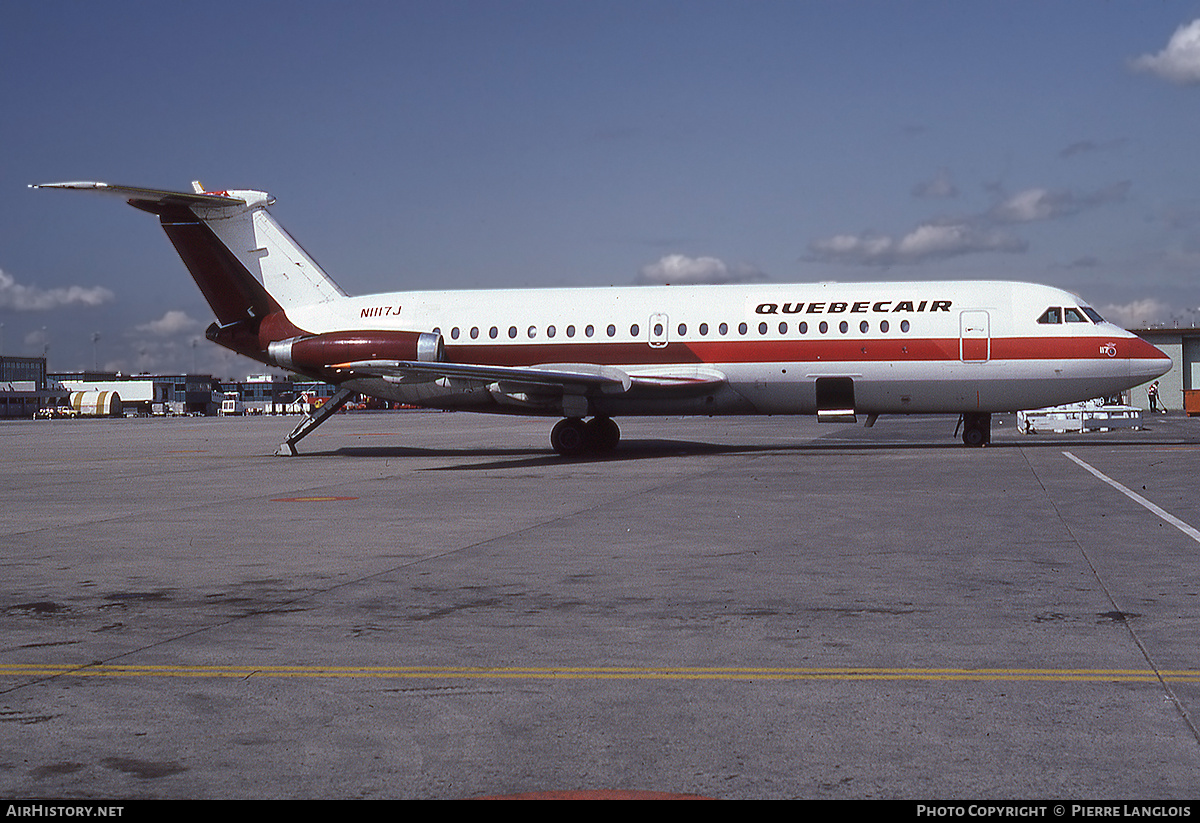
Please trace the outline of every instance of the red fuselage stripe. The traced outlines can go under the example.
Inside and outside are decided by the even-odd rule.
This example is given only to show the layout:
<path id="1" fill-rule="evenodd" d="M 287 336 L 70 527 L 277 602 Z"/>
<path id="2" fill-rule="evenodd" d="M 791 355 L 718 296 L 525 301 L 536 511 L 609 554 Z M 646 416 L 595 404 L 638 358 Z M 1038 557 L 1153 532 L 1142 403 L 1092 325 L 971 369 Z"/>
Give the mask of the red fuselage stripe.
<path id="1" fill-rule="evenodd" d="M 898 338 L 892 339 L 755 340 L 749 339 L 673 342 L 657 349 L 644 342 L 487 343 L 466 345 L 447 342 L 446 355 L 451 362 L 509 366 L 581 362 L 617 365 L 644 365 L 790 362 L 951 362 L 961 360 L 960 338 Z M 1139 338 L 1073 337 L 998 337 L 968 343 L 989 344 L 986 359 L 1032 361 L 1138 359 L 1162 359 L 1162 353 Z M 967 359 L 981 359 L 977 353 L 968 350 Z"/>

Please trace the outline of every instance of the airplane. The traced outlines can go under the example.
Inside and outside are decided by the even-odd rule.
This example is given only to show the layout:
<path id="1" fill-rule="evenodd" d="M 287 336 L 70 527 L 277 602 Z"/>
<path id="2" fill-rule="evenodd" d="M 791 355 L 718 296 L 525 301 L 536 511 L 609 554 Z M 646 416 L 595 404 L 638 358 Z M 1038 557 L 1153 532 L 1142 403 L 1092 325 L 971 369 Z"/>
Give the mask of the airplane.
<path id="1" fill-rule="evenodd" d="M 618 416 L 815 414 L 822 421 L 854 422 L 863 414 L 869 427 L 883 414 L 957 413 L 967 447 L 991 442 L 991 415 L 1111 396 L 1165 374 L 1173 363 L 1162 351 L 1103 318 L 1079 297 L 1057 288 L 1020 282 L 982 281 L 695 285 L 392 292 L 359 296 L 348 295 L 275 220 L 268 209 L 276 200 L 266 192 L 253 190 L 169 191 L 91 182 L 62 182 L 30 187 L 112 194 L 157 217 L 216 316 L 206 338 L 252 359 L 337 385 L 337 394 L 301 421 L 276 454 L 296 455 L 296 444 L 358 393 L 419 407 L 561 418 L 549 434 L 552 448 L 563 456 L 610 452 L 619 446 Z"/>

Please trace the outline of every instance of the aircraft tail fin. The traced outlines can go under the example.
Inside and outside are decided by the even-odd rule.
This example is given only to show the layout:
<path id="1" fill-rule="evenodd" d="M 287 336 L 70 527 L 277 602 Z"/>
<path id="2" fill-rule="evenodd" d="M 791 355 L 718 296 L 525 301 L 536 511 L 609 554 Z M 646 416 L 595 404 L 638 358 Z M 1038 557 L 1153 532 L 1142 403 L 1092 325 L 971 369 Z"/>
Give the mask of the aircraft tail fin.
<path id="1" fill-rule="evenodd" d="M 269 213 L 268 207 L 276 201 L 266 192 L 249 190 L 206 192 L 197 181 L 189 193 L 113 185 L 95 182 L 68 182 L 36 185 L 32 187 L 88 191 L 119 196 L 137 208 L 158 215 L 162 225 L 222 325 L 259 318 L 280 310 L 324 302 L 347 295 Z"/>

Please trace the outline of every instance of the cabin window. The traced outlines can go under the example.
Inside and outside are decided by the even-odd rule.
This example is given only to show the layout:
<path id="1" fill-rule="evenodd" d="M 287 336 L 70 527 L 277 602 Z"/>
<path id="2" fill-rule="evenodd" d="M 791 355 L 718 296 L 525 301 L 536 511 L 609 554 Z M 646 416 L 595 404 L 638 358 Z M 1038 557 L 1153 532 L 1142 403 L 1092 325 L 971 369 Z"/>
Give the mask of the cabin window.
<path id="1" fill-rule="evenodd" d="M 573 338 L 575 334 L 575 327 L 569 324 L 566 330 L 566 334 L 568 338 Z"/>
<path id="2" fill-rule="evenodd" d="M 613 337 L 616 333 L 616 329 L 615 325 L 610 324 L 607 328 L 607 333 L 608 337 Z"/>
<path id="3" fill-rule="evenodd" d="M 728 332 L 728 327 L 726 323 L 721 323 L 719 326 L 719 333 L 722 335 L 726 335 Z"/>
<path id="4" fill-rule="evenodd" d="M 706 336 L 708 332 L 708 323 L 701 323 L 699 327 L 699 332 L 701 336 Z"/>
<path id="5" fill-rule="evenodd" d="M 660 323 L 656 323 L 653 328 L 653 332 L 656 338 L 660 338 L 664 333 L 664 326 Z"/>
<path id="6" fill-rule="evenodd" d="M 532 339 L 536 337 L 536 326 L 530 326 L 527 330 L 527 334 L 528 338 Z"/>
<path id="7" fill-rule="evenodd" d="M 828 332 L 828 323 L 825 321 L 821 321 L 818 328 L 819 328 L 820 333 L 824 334 Z"/>
<path id="8" fill-rule="evenodd" d="M 512 325 L 508 331 L 508 335 L 510 339 L 515 339 L 517 335 L 517 328 Z"/>
<path id="9" fill-rule="evenodd" d="M 787 322 L 780 322 L 778 330 L 781 335 L 786 334 L 787 330 Z"/>
<path id="10" fill-rule="evenodd" d="M 473 339 L 477 339 L 479 335 L 479 331 L 478 327 L 473 327 L 470 331 L 470 337 Z"/>
<path id="11" fill-rule="evenodd" d="M 457 327 L 453 327 L 451 333 L 451 338 L 455 340 L 459 339 L 460 333 L 460 329 Z"/>
<path id="12" fill-rule="evenodd" d="M 902 320 L 900 328 L 903 333 L 909 332 L 911 327 L 910 321 L 906 320 Z"/>
<path id="13" fill-rule="evenodd" d="M 494 339 L 498 337 L 498 328 L 494 326 L 490 328 L 489 333 L 490 338 Z"/>
<path id="14" fill-rule="evenodd" d="M 677 331 L 679 336 L 685 336 L 687 329 L 686 324 L 679 324 Z"/>
<path id="15" fill-rule="evenodd" d="M 1070 307 L 1066 307 L 1064 310 L 1064 317 L 1066 322 L 1071 323 L 1085 323 L 1087 321 L 1080 309 Z"/>
<path id="16" fill-rule="evenodd" d="M 1062 321 L 1062 310 L 1058 307 L 1052 307 L 1047 309 L 1037 321 L 1040 324 L 1060 324 Z"/>
<path id="17" fill-rule="evenodd" d="M 758 330 L 761 336 L 767 334 L 768 326 L 766 322 L 759 322 Z"/>
<path id="18" fill-rule="evenodd" d="M 798 327 L 799 334 L 807 334 L 808 328 L 807 322 L 801 322 Z"/>
<path id="19" fill-rule="evenodd" d="M 748 332 L 748 325 L 744 322 L 740 323 L 738 328 L 739 334 L 744 335 Z"/>
<path id="20" fill-rule="evenodd" d="M 594 328 L 591 324 L 585 327 L 585 337 L 591 338 L 594 334 Z"/>
<path id="21" fill-rule="evenodd" d="M 640 329 L 637 323 L 630 326 L 630 335 L 635 338 L 638 336 Z"/>
<path id="22" fill-rule="evenodd" d="M 555 337 L 556 331 L 555 326 L 551 325 L 547 327 L 547 338 L 551 338 Z"/>
<path id="23" fill-rule="evenodd" d="M 860 324 L 860 332 L 864 334 L 868 332 L 869 328 L 869 323 L 866 321 L 862 321 Z"/>
<path id="24" fill-rule="evenodd" d="M 879 327 L 882 333 L 887 333 L 889 329 L 889 322 L 886 320 L 882 320 Z"/>
<path id="25" fill-rule="evenodd" d="M 848 332 L 849 325 L 847 321 L 841 321 L 839 324 L 839 331 L 844 334 Z"/>

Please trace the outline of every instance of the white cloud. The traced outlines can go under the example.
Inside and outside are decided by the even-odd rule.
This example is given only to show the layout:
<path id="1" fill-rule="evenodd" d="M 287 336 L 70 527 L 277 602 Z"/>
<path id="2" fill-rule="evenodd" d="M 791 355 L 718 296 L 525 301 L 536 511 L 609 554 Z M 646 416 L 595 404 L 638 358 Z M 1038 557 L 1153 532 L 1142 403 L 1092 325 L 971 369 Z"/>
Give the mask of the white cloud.
<path id="1" fill-rule="evenodd" d="M 1006 197 L 984 214 L 953 217 L 922 223 L 907 234 L 899 237 L 874 233 L 844 234 L 815 241 L 808 246 L 812 258 L 818 261 L 878 266 L 906 265 L 979 253 L 1018 253 L 1027 250 L 1026 241 L 1007 230 L 1009 226 L 1068 217 L 1099 206 L 1125 199 L 1131 184 L 1120 182 L 1092 192 L 1030 188 Z"/>
<path id="2" fill-rule="evenodd" d="M 1026 248 L 1025 242 L 1011 234 L 979 227 L 964 222 L 924 223 L 908 234 L 900 237 L 873 234 L 851 235 L 840 235 L 811 243 L 809 249 L 815 258 L 822 261 L 884 266 L 914 264 L 927 261 L 983 252 L 1023 252 Z"/>
<path id="3" fill-rule="evenodd" d="M 1123 200 L 1126 196 L 1130 187 L 1129 182 L 1120 182 L 1091 193 L 1078 193 L 1067 190 L 1055 191 L 1043 188 L 1030 188 L 1010 196 L 998 204 L 989 212 L 988 217 L 999 223 L 1022 223 L 1053 219 L 1077 214 L 1088 209 Z"/>
<path id="4" fill-rule="evenodd" d="M 1145 328 L 1153 324 L 1166 322 L 1170 317 L 1172 309 L 1170 304 L 1151 298 L 1147 298 L 1121 305 L 1109 304 L 1098 309 L 1104 318 L 1124 328 Z"/>
<path id="5" fill-rule="evenodd" d="M 641 285 L 683 284 L 717 284 L 743 282 L 758 282 L 767 280 L 766 275 L 754 267 L 742 264 L 731 266 L 718 258 L 708 257 L 691 258 L 680 254 L 671 254 L 663 257 L 655 263 L 643 266 L 634 282 Z"/>
<path id="6" fill-rule="evenodd" d="M 0 309 L 9 308 L 18 311 L 44 311 L 67 305 L 78 304 L 89 306 L 96 306 L 112 301 L 116 295 L 107 288 L 74 286 L 45 289 L 17 283 L 14 277 L 0 269 Z"/>
<path id="7" fill-rule="evenodd" d="M 958 196 L 959 191 L 951 175 L 948 170 L 942 169 L 930 180 L 919 183 L 913 190 L 913 196 L 924 199 L 939 199 L 954 198 Z"/>
<path id="8" fill-rule="evenodd" d="M 158 336 L 168 336 L 198 332 L 202 327 L 202 322 L 192 318 L 183 311 L 177 310 L 169 310 L 160 319 L 136 326 L 136 331 L 148 333 Z"/>
<path id="9" fill-rule="evenodd" d="M 1040 188 L 1028 189 L 1011 196 L 996 206 L 992 213 L 995 218 L 1005 222 L 1030 222 L 1049 218 L 1058 207 L 1056 203 L 1060 198 L 1055 197 L 1049 190 Z"/>
<path id="10" fill-rule="evenodd" d="M 41 349 L 49 344 L 49 336 L 45 328 L 41 328 L 30 332 L 24 336 L 23 342 L 27 348 L 32 350 Z"/>
<path id="11" fill-rule="evenodd" d="M 1087 139 L 1074 142 L 1062 149 L 1059 154 L 1060 158 L 1067 159 L 1096 153 L 1118 151 L 1126 145 L 1127 140 L 1122 138 L 1105 141 L 1098 141 Z"/>
<path id="12" fill-rule="evenodd" d="M 1134 70 L 1148 72 L 1174 83 L 1186 85 L 1191 84 L 1200 84 L 1200 18 L 1188 24 L 1179 27 L 1171 37 L 1166 47 L 1156 54 L 1141 56 L 1130 61 L 1130 65 Z"/>

